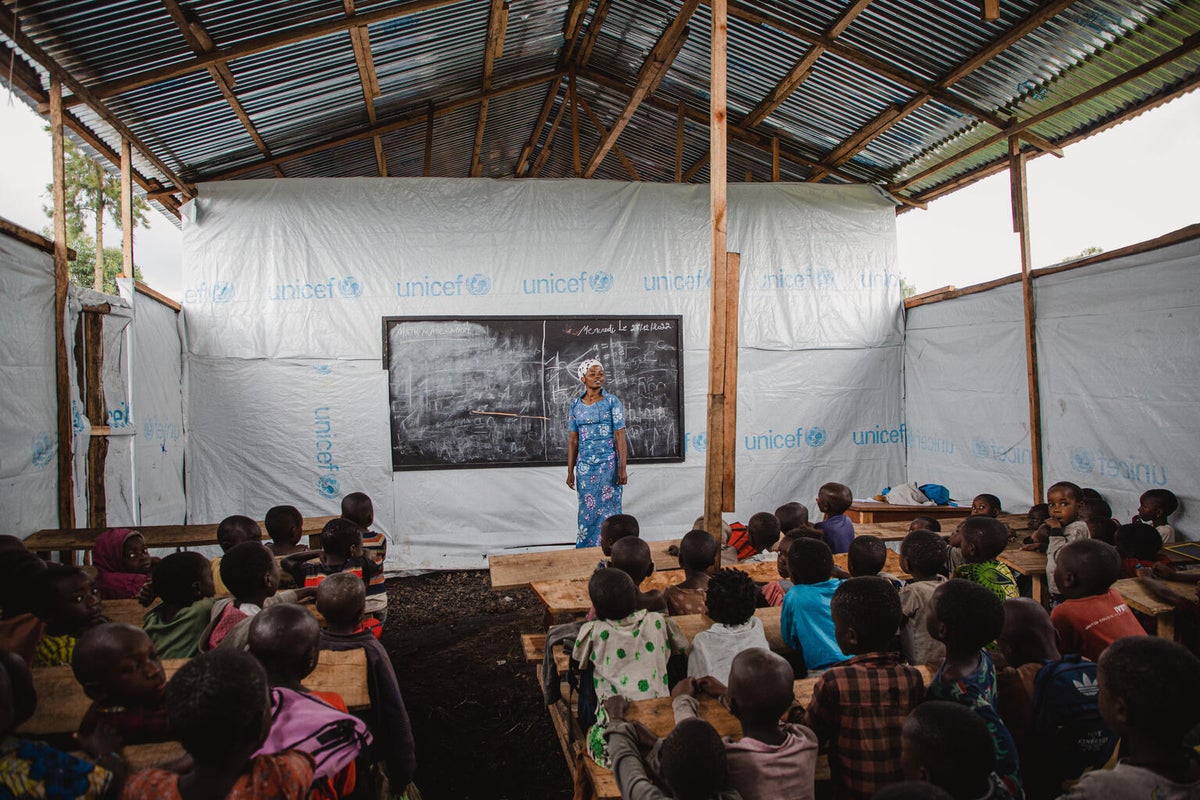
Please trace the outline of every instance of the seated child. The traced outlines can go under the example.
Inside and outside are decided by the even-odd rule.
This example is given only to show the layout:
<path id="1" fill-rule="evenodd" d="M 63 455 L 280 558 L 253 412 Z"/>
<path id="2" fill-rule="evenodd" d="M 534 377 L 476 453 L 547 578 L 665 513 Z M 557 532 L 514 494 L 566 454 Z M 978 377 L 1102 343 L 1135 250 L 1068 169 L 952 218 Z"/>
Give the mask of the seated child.
<path id="1" fill-rule="evenodd" d="M 225 554 L 221 566 L 222 575 L 233 596 L 218 598 L 212 609 L 209 623 L 201 634 L 199 648 L 200 652 L 207 652 L 219 646 L 242 650 L 246 647 L 251 619 L 265 608 L 275 604 L 298 603 L 303 597 L 315 595 L 315 588 L 278 591 L 280 568 L 278 563 L 262 543 L 252 541 L 236 545 Z"/>
<path id="2" fill-rule="evenodd" d="M 787 557 L 793 540 L 797 538 L 805 538 L 798 535 L 793 537 L 792 533 L 798 534 L 801 529 L 793 529 L 791 533 L 785 535 L 781 540 L 777 554 L 776 566 L 781 579 L 764 584 L 759 591 L 764 602 L 771 607 L 778 607 L 782 605 L 787 592 L 791 589 L 794 584 L 790 579 Z M 823 541 L 818 532 L 817 540 Z"/>
<path id="3" fill-rule="evenodd" d="M 930 635 L 945 645 L 946 656 L 929 686 L 927 699 L 957 702 L 974 711 L 985 722 L 993 740 L 997 774 L 1011 797 L 1021 797 L 1021 781 L 1018 755 L 1011 735 L 996 712 L 996 670 L 985 646 L 996 639 L 1003 629 L 1004 615 L 1002 602 L 996 594 L 980 584 L 960 579 L 953 579 L 941 585 L 934 593 L 928 610 L 927 623 Z"/>
<path id="4" fill-rule="evenodd" d="M 904 663 L 899 653 L 889 651 L 902 619 L 899 599 L 894 587 L 885 579 L 873 576 L 852 578 L 838 585 L 831 604 L 839 650 L 854 655 L 849 660 L 831 667 L 818 678 L 804 720 L 828 751 L 834 797 L 844 798 L 870 798 L 878 789 L 901 779 L 901 733 L 905 718 L 924 699 L 925 687 L 920 671 Z"/>
<path id="5" fill-rule="evenodd" d="M 107 621 L 102 614 L 101 596 L 88 574 L 78 567 L 50 562 L 36 576 L 31 584 L 34 612 L 46 627 L 34 653 L 33 666 L 69 666 L 78 637 L 90 628 Z"/>
<path id="6" fill-rule="evenodd" d="M 303 536 L 303 516 L 296 507 L 288 505 L 270 507 L 265 516 L 264 524 L 271 541 L 265 544 L 275 557 L 279 558 L 307 551 L 307 547 L 300 542 Z"/>
<path id="7" fill-rule="evenodd" d="M 721 556 L 722 564 L 749 563 L 757 563 L 772 560 L 775 555 L 769 550 L 779 541 L 780 531 L 780 523 L 774 515 L 767 512 L 759 512 L 752 515 L 744 531 L 735 526 L 728 546 L 723 548 Z"/>
<path id="8" fill-rule="evenodd" d="M 327 626 L 320 631 L 320 649 L 339 651 L 363 649 L 367 657 L 367 685 L 371 703 L 371 708 L 357 715 L 364 719 L 374 738 L 371 750 L 373 761 L 386 764 L 390 786 L 404 790 L 411 782 L 416 766 L 414 740 L 409 719 L 390 657 L 373 635 L 361 625 L 365 606 L 365 586 L 355 575 L 343 572 L 328 577 L 317 590 L 317 607 Z"/>
<path id="9" fill-rule="evenodd" d="M 736 654 L 750 648 L 769 648 L 761 620 L 754 614 L 758 590 L 752 578 L 746 572 L 725 567 L 709 580 L 706 602 L 706 615 L 715 622 L 709 629 L 698 632 L 693 639 L 688 661 L 688 676 L 696 678 L 710 676 L 724 684 L 728 682 L 730 666 Z"/>
<path id="10" fill-rule="evenodd" d="M 741 725 L 743 735 L 740 741 L 725 737 L 724 742 L 730 783 L 745 800 L 768 800 L 775 798 L 810 800 L 814 797 L 814 781 L 818 744 L 815 732 L 801 724 L 780 722 L 794 702 L 793 688 L 794 672 L 786 659 L 764 648 L 753 648 L 741 651 L 732 661 L 727 687 L 713 677 L 681 681 L 672 693 L 675 724 L 700 716 L 696 695 L 701 692 L 722 698 Z"/>
<path id="11" fill-rule="evenodd" d="M 1067 544 L 1082 539 L 1089 538 L 1090 533 L 1086 524 L 1080 517 L 1080 508 L 1083 496 L 1082 489 L 1075 484 L 1068 482 L 1058 482 L 1046 490 L 1050 517 L 1045 524 L 1050 534 L 1046 546 L 1047 562 L 1046 573 L 1048 588 L 1051 595 L 1057 602 L 1061 595 L 1054 578 L 1056 561 L 1059 553 Z"/>
<path id="12" fill-rule="evenodd" d="M 1095 689 L 1096 665 L 1076 655 L 1063 659 L 1057 645 L 1056 634 L 1046 610 L 1030 597 L 1004 601 L 1004 625 L 998 643 L 1008 665 L 997 674 L 997 710 L 1015 742 L 1021 766 L 1023 787 L 1029 797 L 1058 797 L 1086 771 L 1103 768 L 1116 749 L 1117 738 L 1100 717 Z"/>
<path id="13" fill-rule="evenodd" d="M 639 538 L 640 534 L 640 526 L 635 516 L 627 514 L 619 514 L 606 518 L 601 525 L 600 547 L 605 557 L 611 557 L 613 545 L 618 541 L 627 537 Z M 694 528 L 700 528 L 697 524 Z"/>
<path id="14" fill-rule="evenodd" d="M 704 613 L 706 606 L 705 596 L 710 577 L 707 571 L 713 565 L 718 547 L 714 538 L 702 530 L 693 530 L 683 536 L 680 543 L 678 556 L 680 565 L 685 576 L 682 582 L 669 586 L 664 593 L 669 615 L 676 616 Z"/>
<path id="15" fill-rule="evenodd" d="M 36 707 L 36 694 L 30 669 L 22 657 L 7 650 L 0 650 L 0 796 L 8 798 L 78 798 L 82 800 L 97 800 L 114 796 L 124 781 L 125 762 L 115 751 L 121 743 L 111 731 L 79 737 L 76 744 L 90 756 L 91 762 L 56 749 L 41 741 L 17 738 L 14 731 L 33 715 Z"/>
<path id="16" fill-rule="evenodd" d="M 846 553 L 855 534 L 853 524 L 844 512 L 849 509 L 853 502 L 852 490 L 847 486 L 839 483 L 826 483 L 818 491 L 817 506 L 824 515 L 824 520 L 814 526 L 820 530 L 833 553 Z"/>
<path id="17" fill-rule="evenodd" d="M 1174 493 L 1166 489 L 1151 489 L 1144 493 L 1140 498 L 1138 511 L 1132 521 L 1145 523 L 1155 527 L 1165 544 L 1175 543 L 1176 539 L 1175 531 L 1168 521 L 1169 517 L 1178 510 L 1178 499 Z"/>
<path id="18" fill-rule="evenodd" d="M 622 798 L 635 798 L 639 800 L 739 800 L 740 794 L 727 786 L 727 761 L 725 749 L 720 737 L 709 723 L 701 719 L 691 719 L 677 725 L 665 739 L 659 741 L 643 726 L 625 721 L 624 715 L 628 702 L 624 697 L 614 696 L 607 700 L 604 707 L 610 722 L 605 734 L 613 772 Z M 654 771 L 671 794 L 665 793 L 656 783 L 641 754 L 640 745 L 648 739 L 656 741 L 650 756 L 658 762 Z"/>
<path id="19" fill-rule="evenodd" d="M 640 583 L 648 578 L 654 573 L 655 567 L 652 560 L 648 544 L 639 538 L 625 537 L 614 544 L 612 550 L 611 567 L 624 572 L 639 586 L 637 597 L 637 608 L 650 611 L 666 613 L 669 608 L 662 592 L 656 588 L 646 593 L 640 590 Z"/>
<path id="20" fill-rule="evenodd" d="M 1158 556 L 1163 544 L 1161 536 L 1155 528 L 1147 524 L 1134 522 L 1130 524 L 1117 526 L 1113 542 L 1121 558 L 1120 578 L 1131 578 L 1138 577 L 1139 570 L 1144 567 L 1153 568 L 1156 563 L 1168 563 L 1166 558 Z"/>
<path id="21" fill-rule="evenodd" d="M 36 614 L 33 587 L 40 572 L 46 568 L 46 562 L 33 553 L 25 550 L 23 544 L 18 548 L 6 549 L 0 560 L 0 649 L 16 652 L 28 665 L 32 665 L 36 649 L 44 633 L 44 624 Z M 15 537 L 5 537 L 19 542 Z"/>
<path id="22" fill-rule="evenodd" d="M 933 517 L 927 516 L 917 516 L 910 522 L 908 530 L 910 532 L 917 530 L 925 530 L 937 533 L 941 533 L 941 525 L 939 520 Z"/>
<path id="23" fill-rule="evenodd" d="M 996 757 L 988 727 L 980 717 L 961 704 L 942 701 L 927 701 L 913 711 L 903 724 L 901 764 L 905 779 L 926 782 L 942 789 L 957 800 L 983 800 L 1010 797 L 995 772 Z"/>
<path id="24" fill-rule="evenodd" d="M 369 496 L 362 492 L 353 492 L 346 495 L 341 502 L 342 517 L 349 520 L 358 526 L 362 539 L 363 557 L 378 567 L 369 581 L 370 595 L 377 596 L 381 594 L 386 598 L 385 572 L 384 568 L 387 551 L 387 540 L 384 534 L 370 530 L 374 520 L 373 504 Z M 382 621 L 386 619 L 386 605 L 372 612 Z"/>
<path id="25" fill-rule="evenodd" d="M 799 529 L 807 531 L 811 534 L 816 532 L 816 528 L 810 523 L 808 507 L 798 502 L 793 501 L 783 504 L 774 511 L 782 533 L 786 534 L 791 531 Z"/>
<path id="26" fill-rule="evenodd" d="M 986 493 L 978 495 L 973 499 L 971 507 L 971 516 L 983 516 L 995 518 L 999 516 L 1002 512 L 1001 501 L 996 495 Z"/>
<path id="27" fill-rule="evenodd" d="M 358 575 L 366 585 L 367 599 L 366 612 L 372 615 L 386 611 L 387 605 L 386 585 L 374 580 L 380 570 L 373 560 L 364 557 L 361 532 L 357 524 L 344 518 L 330 520 L 323 528 L 320 539 L 322 550 L 310 551 L 287 557 L 283 560 L 283 568 L 291 573 L 297 586 L 314 590 L 327 576 L 345 571 Z"/>
<path id="28" fill-rule="evenodd" d="M 106 623 L 92 628 L 79 637 L 72 659 L 72 669 L 76 679 L 93 702 L 81 720 L 79 736 L 91 735 L 101 724 L 110 727 L 118 734 L 124 744 L 158 743 L 170 740 L 164 701 L 165 673 L 160 657 L 150 639 L 141 629 L 128 624 Z"/>
<path id="29" fill-rule="evenodd" d="M 1051 620 L 1059 638 L 1061 649 L 1068 653 L 1077 653 L 1096 662 L 1104 650 L 1116 640 L 1128 636 L 1145 635 L 1145 631 L 1121 596 L 1112 586 L 1120 577 L 1120 557 L 1115 548 L 1102 542 L 1082 538 L 1060 549 L 1055 574 L 1056 585 L 1065 599 L 1051 612 Z"/>
<path id="30" fill-rule="evenodd" d="M 939 664 L 945 655 L 945 647 L 930 635 L 927 626 L 927 612 L 933 593 L 947 579 L 938 572 L 945 563 L 946 544 L 942 538 L 932 531 L 918 529 L 909 533 L 901 543 L 900 560 L 902 569 L 913 577 L 899 592 L 901 611 L 904 618 L 900 630 L 901 651 L 908 663 L 916 665 Z"/>
<path id="31" fill-rule="evenodd" d="M 603 569 L 594 572 L 589 582 L 589 595 L 597 615 L 596 619 L 584 623 L 579 632 L 571 656 L 573 663 L 591 667 L 598 706 L 595 722 L 588 731 L 586 745 L 588 754 L 604 767 L 609 764 L 604 744 L 604 732 L 607 721 L 604 701 L 618 694 L 630 699 L 647 699 L 668 696 L 671 671 L 676 668 L 668 662 L 686 652 L 688 641 L 674 622 L 660 613 L 637 608 L 637 589 L 630 577 L 621 569 Z M 625 538 L 622 542 L 639 541 Z"/>
<path id="32" fill-rule="evenodd" d="M 93 547 L 93 560 L 96 570 L 95 584 L 103 599 L 132 599 L 137 597 L 144 586 L 150 579 L 152 560 L 146 551 L 144 539 L 140 532 L 126 528 L 111 528 L 96 537 Z"/>
<path id="33" fill-rule="evenodd" d="M 202 797 L 224 797 L 233 800 L 268 797 L 278 800 L 301 800 L 309 797 L 313 782 L 314 759 L 307 753 L 292 749 L 276 754 L 256 755 L 271 725 L 271 705 L 266 674 L 254 657 L 240 651 L 222 650 L 197 656 L 181 666 L 166 686 L 165 701 L 170 732 L 180 741 L 194 762 L 194 769 L 182 775 L 162 768 L 148 768 L 131 776 L 121 797 L 125 800 L 178 800 Z"/>
<path id="34" fill-rule="evenodd" d="M 853 577 L 873 576 L 878 575 L 885 578 L 897 588 L 901 585 L 901 581 L 893 575 L 882 572 L 886 565 L 888 549 L 883 540 L 876 536 L 870 535 L 859 535 L 851 543 L 847 552 L 847 563 L 849 575 Z"/>
<path id="35" fill-rule="evenodd" d="M 1008 530 L 1002 522 L 987 516 L 970 516 L 962 523 L 962 551 L 964 563 L 955 570 L 952 577 L 970 580 L 986 587 L 1001 599 L 1019 597 L 1015 576 L 1008 566 L 999 562 L 997 558 L 1007 546 Z"/>
<path id="36" fill-rule="evenodd" d="M 781 614 L 781 631 L 784 642 L 795 651 L 802 653 L 807 669 L 822 669 L 849 658 L 839 647 L 830 605 L 840 581 L 832 578 L 833 558 L 829 547 L 823 542 L 815 539 L 799 538 L 791 541 L 787 559 L 788 569 L 794 584 L 784 597 Z"/>
<path id="37" fill-rule="evenodd" d="M 349 714 L 339 695 L 332 693 L 313 693 L 301 683 L 316 667 L 318 662 L 320 629 L 314 616 L 296 604 L 281 604 L 262 610 L 249 624 L 248 651 L 262 664 L 271 687 L 271 727 L 257 754 L 264 755 L 296 749 L 308 753 L 315 759 L 314 794 L 318 797 L 344 797 L 353 792 L 356 782 L 355 760 L 373 741 L 365 723 Z"/>
<path id="38" fill-rule="evenodd" d="M 209 560 L 198 552 L 184 552 L 172 553 L 161 560 L 152 573 L 152 586 L 161 603 L 147 611 L 143 620 L 143 629 L 154 643 L 161 658 L 190 658 L 198 653 L 201 637 L 210 620 L 215 601 L 212 576 Z"/>
<path id="39" fill-rule="evenodd" d="M 1114 769 L 1087 772 L 1070 792 L 1063 796 L 1067 800 L 1116 800 L 1120 798 L 1155 798 L 1159 800 L 1193 800 L 1200 795 L 1200 766 L 1195 751 L 1182 745 L 1184 737 L 1200 718 L 1200 693 L 1183 688 L 1200 685 L 1200 660 L 1177 643 L 1158 637 L 1131 637 L 1115 642 L 1103 655 L 1098 665 L 1099 707 L 1105 720 L 1121 739 L 1126 756 Z"/>
<path id="40" fill-rule="evenodd" d="M 217 542 L 223 553 L 228 553 L 233 547 L 245 542 L 261 542 L 263 532 L 256 522 L 248 517 L 240 515 L 232 515 L 224 519 L 219 523 L 217 531 Z M 219 597 L 229 595 L 230 591 L 221 580 L 220 567 L 223 555 L 212 559 L 211 564 L 214 581 L 215 595 Z"/>
<path id="41" fill-rule="evenodd" d="M 1049 517 L 1049 506 L 1045 503 L 1032 505 L 1027 513 L 1027 528 L 1031 533 L 1023 539 L 1023 544 L 1035 546 L 1021 548 L 1027 550 L 1039 549 L 1045 551 L 1041 543 L 1048 542 L 1049 528 L 1045 525 Z"/>

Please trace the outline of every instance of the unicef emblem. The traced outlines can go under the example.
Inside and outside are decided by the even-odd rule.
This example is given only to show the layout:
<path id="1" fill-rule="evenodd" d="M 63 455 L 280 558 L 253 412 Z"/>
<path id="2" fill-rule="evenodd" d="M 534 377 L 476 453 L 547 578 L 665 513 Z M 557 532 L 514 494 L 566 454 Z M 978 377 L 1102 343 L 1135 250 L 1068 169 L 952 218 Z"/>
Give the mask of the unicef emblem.
<path id="1" fill-rule="evenodd" d="M 810 427 L 805 433 L 804 437 L 807 445 L 814 448 L 823 446 L 827 439 L 827 435 L 825 429 L 817 427 Z"/>
<path id="2" fill-rule="evenodd" d="M 976 437 L 972 443 L 972 451 L 975 456 L 981 458 L 989 457 L 990 449 L 986 441 L 982 438 Z"/>
<path id="3" fill-rule="evenodd" d="M 1089 474 L 1093 472 L 1095 465 L 1094 460 L 1091 453 L 1081 448 L 1074 448 L 1070 454 L 1070 461 L 1072 469 L 1077 472 L 1083 474 Z"/>
<path id="4" fill-rule="evenodd" d="M 491 288 L 491 280 L 488 276 L 477 273 L 467 280 L 466 287 L 469 294 L 475 296 L 480 296 L 488 294 Z"/>
<path id="5" fill-rule="evenodd" d="M 612 274 L 606 271 L 596 271 L 589 276 L 589 285 L 592 291 L 603 293 L 609 291 L 612 287 L 614 280 Z"/>
<path id="6" fill-rule="evenodd" d="M 337 496 L 339 492 L 339 484 L 337 479 L 329 474 L 318 477 L 317 486 L 320 494 L 326 497 L 332 498 Z"/>
<path id="7" fill-rule="evenodd" d="M 835 275 L 830 269 L 822 269 L 817 271 L 816 278 L 817 278 L 816 283 L 819 288 L 829 288 L 835 285 Z"/>
<path id="8" fill-rule="evenodd" d="M 49 465 L 54 455 L 54 447 L 53 442 L 49 435 L 44 432 L 33 437 L 32 444 L 32 465 L 37 469 L 42 469 Z"/>
<path id="9" fill-rule="evenodd" d="M 226 303 L 231 301 L 235 295 L 235 287 L 233 283 L 229 282 L 214 282 L 212 289 L 212 299 L 213 303 Z"/>
<path id="10" fill-rule="evenodd" d="M 338 289 L 342 297 L 347 298 L 356 298 L 361 296 L 363 291 L 361 283 L 354 276 L 347 276 L 340 281 L 338 285 Z"/>
<path id="11" fill-rule="evenodd" d="M 319 365 L 314 365 L 313 368 L 316 373 L 320 375 L 328 375 L 332 373 L 332 366 L 325 364 L 321 364 Z"/>

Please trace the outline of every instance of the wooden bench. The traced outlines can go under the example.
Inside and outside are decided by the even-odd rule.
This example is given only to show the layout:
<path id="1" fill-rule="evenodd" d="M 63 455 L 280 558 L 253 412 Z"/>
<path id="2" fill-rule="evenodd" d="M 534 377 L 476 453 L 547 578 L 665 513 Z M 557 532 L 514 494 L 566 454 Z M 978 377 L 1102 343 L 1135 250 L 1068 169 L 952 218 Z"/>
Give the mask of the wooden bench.
<path id="1" fill-rule="evenodd" d="M 1044 606 L 1049 601 L 1046 575 L 1047 555 L 1041 552 L 1021 550 L 1019 544 L 1004 551 L 997 557 L 998 561 L 1010 567 L 1019 576 L 1023 574 L 1032 578 L 1032 598 Z"/>
<path id="2" fill-rule="evenodd" d="M 598 564 L 606 558 L 599 547 L 575 548 L 514 554 L 489 554 L 489 571 L 492 590 L 505 590 L 525 587 L 534 581 L 549 578 L 564 580 L 589 578 Z M 679 570 L 677 556 L 669 555 L 666 550 L 672 546 L 678 546 L 680 539 L 648 541 L 652 559 L 658 571 Z"/>
<path id="3" fill-rule="evenodd" d="M 140 532 L 149 548 L 182 548 L 217 544 L 216 532 L 218 524 L 204 524 L 141 526 L 134 528 Z M 108 528 L 75 528 L 71 529 L 45 529 L 32 534 L 24 540 L 26 548 L 47 557 L 51 551 L 90 551 L 97 536 Z M 304 517 L 302 531 L 310 537 L 310 544 L 327 522 L 338 517 L 334 516 Z M 265 541 L 270 538 L 265 529 L 265 523 L 258 521 Z"/>
<path id="4" fill-rule="evenodd" d="M 86 695 L 69 667 L 45 667 L 33 669 L 33 678 L 38 700 L 34 715 L 18 728 L 18 732 L 32 736 L 47 736 L 75 732 L 92 701 Z M 314 691 L 336 692 L 340 695 L 350 709 L 370 707 L 370 699 L 367 686 L 367 667 L 365 650 L 356 649 L 339 652 L 321 650 L 317 668 L 303 681 L 306 687 Z M 168 680 L 188 659 L 168 659 L 163 661 Z"/>
<path id="5" fill-rule="evenodd" d="M 1143 614 L 1153 617 L 1157 624 L 1157 636 L 1176 641 L 1175 614 L 1176 608 L 1174 604 L 1164 601 L 1154 594 L 1136 577 L 1117 581 L 1113 586 L 1132 609 Z M 1197 584 L 1177 581 L 1161 581 L 1162 585 L 1182 600 L 1197 601 Z"/>

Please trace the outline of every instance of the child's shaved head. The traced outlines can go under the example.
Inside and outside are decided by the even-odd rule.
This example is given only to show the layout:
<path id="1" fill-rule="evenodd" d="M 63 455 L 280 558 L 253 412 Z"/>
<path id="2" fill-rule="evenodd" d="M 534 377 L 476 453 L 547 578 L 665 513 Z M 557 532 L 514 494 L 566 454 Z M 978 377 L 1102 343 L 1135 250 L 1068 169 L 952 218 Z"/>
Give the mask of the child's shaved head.
<path id="1" fill-rule="evenodd" d="M 853 495 L 850 487 L 839 483 L 826 483 L 820 487 L 818 495 L 818 502 L 823 511 L 832 516 L 843 513 L 853 504 Z"/>
<path id="2" fill-rule="evenodd" d="M 965 546 L 971 551 L 969 560 L 974 563 L 993 560 L 1007 547 L 1008 533 L 1005 524 L 994 517 L 982 515 L 975 515 L 967 518 L 962 524 L 962 534 Z"/>
<path id="3" fill-rule="evenodd" d="M 227 552 L 235 546 L 248 541 L 262 541 L 262 530 L 254 520 L 242 515 L 232 515 L 220 521 L 217 531 L 217 541 L 223 552 Z"/>
<path id="4" fill-rule="evenodd" d="M 1029 663 L 1039 663 L 1046 660 L 1058 660 L 1061 656 L 1057 644 L 1057 636 L 1047 612 L 1038 602 L 1030 598 L 1011 598 L 1004 601 L 1004 623 L 998 642 L 1000 649 L 1010 666 L 1016 667 Z"/>
<path id="5" fill-rule="evenodd" d="M 737 654 L 731 664 L 728 689 L 731 711 L 741 720 L 753 726 L 766 724 L 778 720 L 794 700 L 793 688 L 794 672 L 787 660 L 771 651 L 760 648 L 751 648 Z"/>
<path id="6" fill-rule="evenodd" d="M 876 536 L 870 535 L 858 535 L 850 542 L 847 554 L 848 570 L 852 576 L 861 576 L 878 575 L 883 569 L 886 563 L 888 549 L 883 540 Z"/>
<path id="7" fill-rule="evenodd" d="M 684 535 L 679 545 L 679 563 L 682 568 L 696 572 L 703 572 L 710 568 L 715 561 L 717 546 L 714 538 L 702 530 L 693 530 Z"/>
<path id="8" fill-rule="evenodd" d="M 629 575 L 636 585 L 650 575 L 654 569 L 648 544 L 639 538 L 633 537 L 626 537 L 616 542 L 613 546 L 612 551 L 611 566 L 624 572 Z"/>
<path id="9" fill-rule="evenodd" d="M 154 645 L 143 630 L 132 625 L 117 623 L 104 623 L 88 630 L 79 637 L 72 658 L 72 669 L 76 679 L 92 699 L 123 705 L 152 705 L 160 701 L 165 684 L 165 673 Z"/>
<path id="10" fill-rule="evenodd" d="M 749 539 L 756 552 L 761 552 L 770 548 L 779 540 L 781 530 L 779 522 L 775 515 L 768 512 L 759 512 L 751 516 L 747 526 Z"/>
<path id="11" fill-rule="evenodd" d="M 607 620 L 619 620 L 633 613 L 636 608 L 637 596 L 637 589 L 629 575 L 619 569 L 607 568 L 595 571 L 589 581 L 589 596 L 596 611 L 597 618 Z"/>
<path id="12" fill-rule="evenodd" d="M 807 507 L 800 503 L 794 501 L 783 504 L 775 510 L 775 515 L 779 523 L 781 531 L 786 532 L 794 529 L 809 526 L 809 512 Z"/>
<path id="13" fill-rule="evenodd" d="M 289 603 L 281 603 L 265 609 L 253 617 L 249 629 L 248 645 L 250 653 L 260 661 L 270 677 L 272 684 L 302 679 L 312 672 L 316 665 L 320 630 L 316 619 L 300 605 Z"/>
<path id="14" fill-rule="evenodd" d="M 317 592 L 317 609 L 331 627 L 342 629 L 355 627 L 361 620 L 364 613 L 366 596 L 364 583 L 361 578 L 351 572 L 341 572 L 327 577 L 319 586 Z"/>
<path id="15" fill-rule="evenodd" d="M 638 521 L 633 515 L 625 514 L 617 514 L 607 518 L 602 522 L 600 544 L 602 551 L 605 555 L 611 555 L 614 545 L 619 541 L 627 537 L 640 537 L 640 527 Z"/>
<path id="16" fill-rule="evenodd" d="M 364 530 L 369 529 L 373 521 L 373 505 L 369 496 L 362 492 L 353 492 L 346 495 L 341 502 L 341 513 L 343 517 L 353 522 Z"/>

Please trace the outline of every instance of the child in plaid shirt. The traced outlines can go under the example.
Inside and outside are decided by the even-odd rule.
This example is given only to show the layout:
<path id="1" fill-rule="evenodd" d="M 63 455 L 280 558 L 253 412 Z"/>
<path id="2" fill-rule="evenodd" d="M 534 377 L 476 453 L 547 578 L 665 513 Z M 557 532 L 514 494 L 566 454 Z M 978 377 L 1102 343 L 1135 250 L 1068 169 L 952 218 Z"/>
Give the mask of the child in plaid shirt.
<path id="1" fill-rule="evenodd" d="M 839 648 L 854 657 L 827 670 L 818 680 L 803 720 L 828 748 L 833 794 L 837 798 L 870 798 L 878 789 L 902 779 L 901 761 L 902 729 L 906 716 L 924 699 L 925 685 L 919 670 L 904 663 L 900 654 L 890 649 L 903 618 L 898 593 L 890 582 L 875 575 L 848 579 L 835 590 L 831 606 Z"/>

